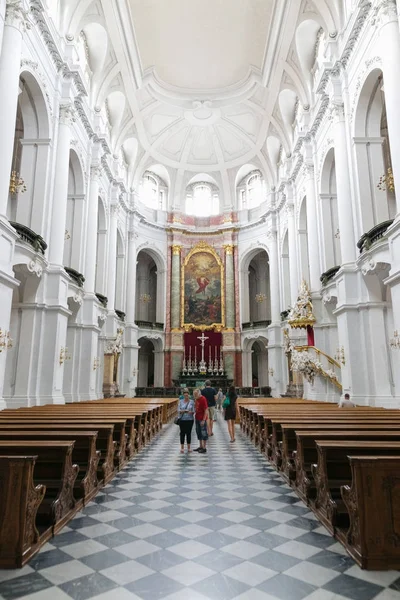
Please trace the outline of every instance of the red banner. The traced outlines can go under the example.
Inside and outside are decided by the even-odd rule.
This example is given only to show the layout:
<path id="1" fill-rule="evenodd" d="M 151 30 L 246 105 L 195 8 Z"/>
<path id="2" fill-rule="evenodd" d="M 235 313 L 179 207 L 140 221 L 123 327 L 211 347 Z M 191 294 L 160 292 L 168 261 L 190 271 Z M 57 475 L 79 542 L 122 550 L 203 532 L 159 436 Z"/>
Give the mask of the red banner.
<path id="1" fill-rule="evenodd" d="M 222 341 L 222 334 L 211 331 L 206 331 L 204 334 L 205 341 L 204 346 L 205 349 L 204 354 L 204 359 L 208 366 L 210 359 L 214 362 L 216 357 L 220 361 Z M 201 352 L 201 342 L 202 332 L 197 331 L 193 331 L 190 333 L 185 333 L 184 338 L 185 356 L 187 361 L 189 358 L 189 353 L 191 356 L 191 360 L 194 361 L 196 356 L 197 363 L 199 363 L 202 355 Z"/>

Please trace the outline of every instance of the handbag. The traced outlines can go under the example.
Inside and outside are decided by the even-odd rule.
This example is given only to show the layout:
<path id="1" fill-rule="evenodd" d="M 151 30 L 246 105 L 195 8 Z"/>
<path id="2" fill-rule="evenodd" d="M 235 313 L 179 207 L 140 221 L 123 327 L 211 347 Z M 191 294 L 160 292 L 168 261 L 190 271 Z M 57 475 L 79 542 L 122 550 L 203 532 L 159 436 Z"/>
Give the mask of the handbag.
<path id="1" fill-rule="evenodd" d="M 178 425 L 179 427 L 181 420 L 182 416 L 176 416 L 174 420 L 174 424 Z M 190 400 L 189 401 L 186 406 L 184 410 L 187 410 L 188 406 L 189 406 Z"/>
<path id="2" fill-rule="evenodd" d="M 227 396 L 224 401 L 223 404 L 223 408 L 226 408 L 230 406 L 230 400 L 228 396 Z"/>

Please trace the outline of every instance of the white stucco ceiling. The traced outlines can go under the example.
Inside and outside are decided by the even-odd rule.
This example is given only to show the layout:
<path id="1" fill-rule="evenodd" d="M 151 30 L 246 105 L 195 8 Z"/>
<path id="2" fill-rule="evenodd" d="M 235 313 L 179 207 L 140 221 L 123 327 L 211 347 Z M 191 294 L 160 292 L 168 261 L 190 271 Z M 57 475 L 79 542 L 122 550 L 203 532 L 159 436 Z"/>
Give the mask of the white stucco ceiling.
<path id="1" fill-rule="evenodd" d="M 205 89 L 222 88 L 236 83 L 246 77 L 251 66 L 261 69 L 263 62 L 267 38 L 271 21 L 273 0 L 130 0 L 132 15 L 143 69 L 154 68 L 158 76 L 165 82 L 178 87 L 189 89 Z"/>

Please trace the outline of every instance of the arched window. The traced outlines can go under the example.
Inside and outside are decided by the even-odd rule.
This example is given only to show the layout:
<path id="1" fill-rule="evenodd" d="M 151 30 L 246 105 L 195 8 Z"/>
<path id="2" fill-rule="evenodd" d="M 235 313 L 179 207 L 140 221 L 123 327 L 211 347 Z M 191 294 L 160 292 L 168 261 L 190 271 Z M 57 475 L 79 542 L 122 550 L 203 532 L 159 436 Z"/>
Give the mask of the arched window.
<path id="1" fill-rule="evenodd" d="M 165 210 L 167 186 L 159 177 L 150 172 L 146 172 L 143 177 L 140 189 L 140 198 L 142 202 L 151 208 L 158 210 Z"/>
<path id="2" fill-rule="evenodd" d="M 239 204 L 240 209 L 244 210 L 258 207 L 262 203 L 265 198 L 265 183 L 259 170 L 252 171 L 240 181 L 237 187 Z"/>
<path id="3" fill-rule="evenodd" d="M 253 208 L 260 205 L 263 199 L 263 186 L 259 172 L 251 176 L 250 176 L 247 182 L 247 208 Z"/>
<path id="4" fill-rule="evenodd" d="M 186 198 L 186 214 L 201 217 L 206 217 L 219 214 L 219 196 L 217 191 L 212 189 L 211 185 L 204 183 L 200 183 L 193 186 Z"/>

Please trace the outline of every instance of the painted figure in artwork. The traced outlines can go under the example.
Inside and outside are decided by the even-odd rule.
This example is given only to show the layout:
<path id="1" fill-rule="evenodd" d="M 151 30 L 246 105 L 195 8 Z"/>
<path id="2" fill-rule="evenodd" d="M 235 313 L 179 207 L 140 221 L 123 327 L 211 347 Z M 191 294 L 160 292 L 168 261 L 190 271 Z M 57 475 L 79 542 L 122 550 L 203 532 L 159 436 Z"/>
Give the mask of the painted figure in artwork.
<path id="1" fill-rule="evenodd" d="M 209 326 L 215 323 L 221 323 L 222 317 L 222 297 L 221 266 L 216 257 L 212 253 L 205 251 L 199 251 L 192 254 L 185 266 L 184 271 L 184 323 L 191 323 L 196 326 L 201 325 Z"/>

